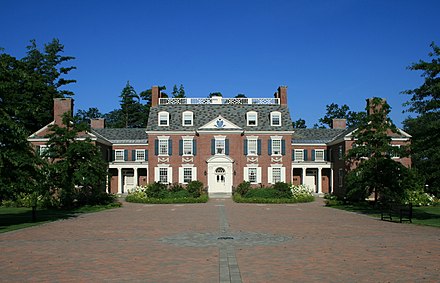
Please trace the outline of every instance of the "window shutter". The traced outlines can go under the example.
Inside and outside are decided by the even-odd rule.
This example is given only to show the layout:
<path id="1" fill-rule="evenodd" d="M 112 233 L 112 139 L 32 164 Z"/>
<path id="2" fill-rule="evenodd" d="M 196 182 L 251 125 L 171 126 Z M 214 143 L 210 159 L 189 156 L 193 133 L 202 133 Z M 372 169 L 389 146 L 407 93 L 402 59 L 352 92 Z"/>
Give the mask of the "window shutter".
<path id="1" fill-rule="evenodd" d="M 114 161 L 115 159 L 115 150 L 112 150 L 111 153 L 111 161 Z"/>
<path id="2" fill-rule="evenodd" d="M 257 141 L 257 155 L 261 155 L 261 141 L 259 138 Z"/>
<path id="3" fill-rule="evenodd" d="M 268 141 L 268 155 L 272 155 L 272 141 L 270 138 Z"/>
<path id="4" fill-rule="evenodd" d="M 311 151 L 311 160 L 314 161 L 315 161 L 315 151 L 313 148 Z"/>
<path id="5" fill-rule="evenodd" d="M 268 167 L 268 183 L 271 184 L 273 183 L 272 172 L 272 167 Z"/>
<path id="6" fill-rule="evenodd" d="M 197 149 L 196 143 L 196 140 L 193 140 L 193 154 L 195 157 Z"/>
<path id="7" fill-rule="evenodd" d="M 281 151 L 282 155 L 285 155 L 286 153 L 286 148 L 285 141 L 283 138 L 281 141 Z"/>
<path id="8" fill-rule="evenodd" d="M 257 183 L 261 183 L 262 178 L 261 174 L 262 176 L 262 172 L 261 167 L 257 167 Z"/>
<path id="9" fill-rule="evenodd" d="M 145 150 L 145 161 L 148 161 L 148 150 Z"/>
<path id="10" fill-rule="evenodd" d="M 128 151 L 126 148 L 124 151 L 124 161 L 128 161 Z"/>
<path id="11" fill-rule="evenodd" d="M 159 152 L 158 151 L 158 143 L 159 143 L 158 139 L 155 139 L 154 147 L 155 153 L 156 157 L 157 156 Z"/>
<path id="12" fill-rule="evenodd" d="M 281 182 L 286 182 L 286 176 L 285 171 L 286 173 L 286 169 L 285 167 L 281 167 Z"/>
<path id="13" fill-rule="evenodd" d="M 304 151 L 304 161 L 307 161 L 308 160 L 308 156 L 306 148 Z"/>
<path id="14" fill-rule="evenodd" d="M 182 156 L 183 154 L 183 140 L 179 140 L 179 155 Z"/>
<path id="15" fill-rule="evenodd" d="M 246 138 L 244 141 L 244 155 L 248 155 L 248 141 Z"/>
<path id="16" fill-rule="evenodd" d="M 324 160 L 327 161 L 329 160 L 328 155 L 328 151 L 326 150 L 324 150 Z"/>
<path id="17" fill-rule="evenodd" d="M 244 169 L 243 171 L 244 173 L 243 178 L 245 182 L 248 182 L 249 180 L 248 168 L 246 167 L 242 168 Z"/>
<path id="18" fill-rule="evenodd" d="M 225 154 L 228 155 L 229 155 L 229 139 L 225 139 Z"/>
<path id="19" fill-rule="evenodd" d="M 170 183 L 171 185 L 172 181 L 172 176 L 173 178 L 172 173 L 172 169 L 174 168 L 170 167 L 168 169 L 168 183 Z"/>
<path id="20" fill-rule="evenodd" d="M 295 161 L 295 151 L 296 150 L 292 149 L 292 161 Z"/>
<path id="21" fill-rule="evenodd" d="M 172 154 L 172 139 L 169 139 L 168 142 L 168 155 L 171 156 Z"/>
<path id="22" fill-rule="evenodd" d="M 178 176 L 179 177 L 178 182 L 181 184 L 183 184 L 183 179 L 184 171 L 183 173 L 184 169 L 183 167 L 179 167 L 178 170 L 179 173 Z"/>
<path id="23" fill-rule="evenodd" d="M 132 161 L 136 161 L 136 150 L 132 150 Z"/>
<path id="24" fill-rule="evenodd" d="M 215 155 L 215 139 L 211 139 L 211 155 Z"/>
<path id="25" fill-rule="evenodd" d="M 160 178 L 159 177 L 159 167 L 155 167 L 154 170 L 154 174 L 155 172 L 154 176 L 154 180 L 155 182 L 159 182 Z"/>
<path id="26" fill-rule="evenodd" d="M 193 167 L 192 170 L 192 181 L 198 180 L 197 179 L 197 167 Z"/>

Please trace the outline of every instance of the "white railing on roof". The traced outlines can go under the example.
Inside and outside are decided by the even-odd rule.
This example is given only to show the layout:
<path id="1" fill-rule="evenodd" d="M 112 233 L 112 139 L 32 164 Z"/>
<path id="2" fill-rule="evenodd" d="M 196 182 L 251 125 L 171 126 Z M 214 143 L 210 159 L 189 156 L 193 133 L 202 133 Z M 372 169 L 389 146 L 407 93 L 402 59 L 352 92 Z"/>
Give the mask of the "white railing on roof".
<path id="1" fill-rule="evenodd" d="M 159 98 L 159 104 L 164 105 L 171 105 L 192 104 L 217 104 L 240 105 L 251 104 L 274 105 L 279 104 L 279 98 L 222 98 L 215 97 L 211 98 Z"/>

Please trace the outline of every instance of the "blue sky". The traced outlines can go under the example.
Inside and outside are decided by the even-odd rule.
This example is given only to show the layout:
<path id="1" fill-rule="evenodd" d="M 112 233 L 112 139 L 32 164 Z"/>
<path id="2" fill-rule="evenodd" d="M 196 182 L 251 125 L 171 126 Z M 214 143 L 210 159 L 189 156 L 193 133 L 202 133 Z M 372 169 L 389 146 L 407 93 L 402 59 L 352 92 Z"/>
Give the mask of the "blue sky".
<path id="1" fill-rule="evenodd" d="M 331 103 L 348 104 L 352 110 L 364 110 L 366 98 L 376 96 L 386 98 L 392 107 L 391 117 L 398 126 L 409 113 L 402 114 L 402 103 L 409 99 L 401 91 L 419 86 L 422 82 L 421 73 L 407 70 L 408 65 L 421 59 L 428 59 L 429 45 L 433 40 L 440 45 L 440 31 L 438 19 L 440 1 L 350 1 L 346 0 L 324 1 L 313 0 L 293 1 L 109 1 L 82 0 L 71 1 L 36 1 L 2 0 L 0 12 L 0 45 L 7 53 L 20 58 L 24 56 L 29 40 L 36 39 L 40 46 L 57 37 L 65 47 L 65 55 L 77 57 L 71 64 L 78 68 L 68 76 L 78 81 L 67 88 L 75 92 L 75 109 L 98 107 L 103 114 L 119 107 L 119 96 L 127 81 L 139 92 L 155 85 L 165 85 L 170 93 L 174 84 L 183 84 L 188 97 L 205 97 L 212 92 L 222 92 L 224 97 L 232 97 L 241 92 L 250 97 L 272 97 L 279 85 L 287 85 L 289 106 L 293 121 L 303 117 L 311 128 L 325 113 L 325 106 Z"/>

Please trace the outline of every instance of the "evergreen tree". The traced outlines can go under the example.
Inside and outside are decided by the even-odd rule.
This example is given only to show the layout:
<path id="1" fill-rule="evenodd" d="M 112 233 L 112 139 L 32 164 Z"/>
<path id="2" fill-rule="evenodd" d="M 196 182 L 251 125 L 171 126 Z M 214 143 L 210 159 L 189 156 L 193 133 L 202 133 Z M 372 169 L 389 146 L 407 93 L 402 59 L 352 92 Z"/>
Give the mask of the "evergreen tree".
<path id="1" fill-rule="evenodd" d="M 293 127 L 296 128 L 307 128 L 306 123 L 307 122 L 303 119 L 300 118 L 296 121 L 292 122 Z"/>
<path id="2" fill-rule="evenodd" d="M 186 97 L 183 85 L 181 84 L 178 89 L 176 85 L 173 86 L 172 97 L 175 98 L 186 98 Z"/>
<path id="3" fill-rule="evenodd" d="M 345 104 L 341 106 L 335 103 L 331 103 L 330 105 L 326 105 L 326 113 L 324 117 L 319 119 L 320 125 L 315 124 L 314 128 L 325 128 L 326 126 L 331 128 L 332 126 L 333 119 L 346 119 L 348 128 L 358 125 L 361 120 L 365 118 L 366 114 L 365 112 L 360 112 L 350 111 L 349 106 Z"/>

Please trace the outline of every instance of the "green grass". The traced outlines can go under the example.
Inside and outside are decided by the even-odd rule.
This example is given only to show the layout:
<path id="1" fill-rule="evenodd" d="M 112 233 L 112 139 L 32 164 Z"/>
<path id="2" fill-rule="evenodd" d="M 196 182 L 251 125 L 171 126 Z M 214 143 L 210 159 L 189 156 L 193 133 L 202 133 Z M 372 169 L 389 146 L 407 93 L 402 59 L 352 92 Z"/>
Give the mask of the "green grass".
<path id="1" fill-rule="evenodd" d="M 423 206 L 421 207 L 413 207 L 413 213 L 412 222 L 413 224 L 424 225 L 429 226 L 440 227 L 440 206 Z M 358 204 L 347 204 L 345 205 L 341 204 L 337 205 L 333 205 L 330 207 L 363 214 L 365 214 L 376 218 L 380 218 L 381 214 L 380 208 L 375 207 L 367 203 L 360 203 Z"/>
<path id="2" fill-rule="evenodd" d="M 103 210 L 120 206 L 120 204 L 118 203 L 108 205 L 86 206 L 77 209 L 71 210 L 60 210 L 38 209 L 36 214 L 37 218 L 35 222 L 32 221 L 32 209 L 22 207 L 18 208 L 14 207 L 0 207 L 0 233 L 2 233 L 33 226 L 40 225 L 44 223 L 75 217 L 80 214 L 85 213 L 97 212 Z"/>

